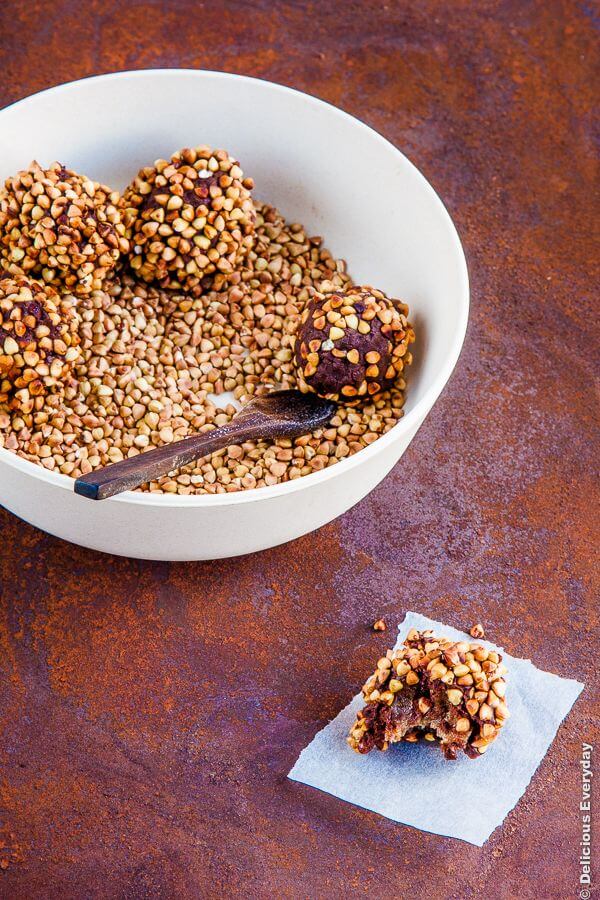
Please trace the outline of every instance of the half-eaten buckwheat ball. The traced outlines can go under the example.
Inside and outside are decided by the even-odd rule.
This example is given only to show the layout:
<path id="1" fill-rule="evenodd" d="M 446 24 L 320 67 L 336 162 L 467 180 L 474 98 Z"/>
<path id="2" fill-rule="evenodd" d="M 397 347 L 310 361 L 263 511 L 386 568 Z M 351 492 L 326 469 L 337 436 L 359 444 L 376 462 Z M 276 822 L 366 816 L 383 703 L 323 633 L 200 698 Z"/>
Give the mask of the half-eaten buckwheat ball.
<path id="1" fill-rule="evenodd" d="M 129 247 L 118 204 L 119 194 L 55 162 L 46 170 L 34 161 L 28 169 L 7 180 L 0 192 L 0 262 L 3 269 L 12 275 L 26 274 L 41 279 L 46 283 L 80 297 L 102 288 L 104 280 L 114 269 L 122 253 L 127 253 Z"/>
<path id="2" fill-rule="evenodd" d="M 79 339 L 75 329 L 76 319 L 68 300 L 62 297 L 50 286 L 25 277 L 4 275 L 0 279 L 0 404 L 27 414 L 42 408 L 45 395 L 59 388 L 79 354 Z"/>
<path id="3" fill-rule="evenodd" d="M 153 166 L 142 169 L 124 194 L 123 201 L 128 235 L 131 241 L 130 264 L 134 272 L 146 282 L 155 282 L 163 288 L 180 290 L 197 294 L 210 285 L 219 288 L 219 275 L 224 278 L 232 273 L 244 260 L 253 244 L 255 211 L 250 192 L 254 185 L 252 179 L 245 178 L 239 165 L 225 150 L 213 150 L 205 145 L 192 149 L 183 149 L 173 155 L 170 160 L 158 160 Z"/>
<path id="4" fill-rule="evenodd" d="M 350 406 L 370 398 L 391 387 L 412 358 L 408 348 L 414 340 L 414 332 L 407 319 L 408 307 L 369 286 L 355 286 L 344 291 L 325 294 L 315 293 L 302 315 L 300 325 L 295 338 L 295 356 L 300 390 L 311 390 L 329 399 L 341 400 Z"/>
<path id="5" fill-rule="evenodd" d="M 387 750 L 390 744 L 401 741 L 416 742 L 421 736 L 430 741 L 438 741 L 447 759 L 455 759 L 460 749 L 473 759 L 484 753 L 495 739 L 509 714 L 504 698 L 506 685 L 502 676 L 506 671 L 499 654 L 478 644 L 435 637 L 432 632 L 411 629 L 402 647 L 379 659 L 376 670 L 364 685 L 362 692 L 367 704 L 358 714 L 348 739 L 350 746 L 359 753 L 366 753 L 373 749 Z"/>

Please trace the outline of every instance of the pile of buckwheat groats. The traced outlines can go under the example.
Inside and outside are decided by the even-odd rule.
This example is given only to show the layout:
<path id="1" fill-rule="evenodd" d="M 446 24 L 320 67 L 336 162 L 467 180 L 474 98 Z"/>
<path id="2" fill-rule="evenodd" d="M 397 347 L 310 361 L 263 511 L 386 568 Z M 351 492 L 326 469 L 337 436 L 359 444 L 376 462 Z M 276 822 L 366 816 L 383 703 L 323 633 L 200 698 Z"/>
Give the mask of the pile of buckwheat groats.
<path id="1" fill-rule="evenodd" d="M 28 416 L 14 410 L 0 408 L 0 445 L 50 470 L 74 477 L 144 451 L 226 423 L 237 411 L 232 403 L 219 407 L 219 395 L 230 391 L 238 402 L 277 388 L 296 388 L 292 348 L 295 329 L 312 288 L 326 293 L 351 285 L 344 261 L 334 259 L 318 237 L 308 237 L 300 224 L 288 224 L 274 208 L 256 202 L 255 242 L 241 269 L 215 281 L 216 287 L 199 297 L 166 291 L 137 281 L 124 270 L 101 289 L 73 302 L 81 341 L 80 356 L 64 386 L 64 394 L 49 394 L 42 410 Z M 400 377 L 393 388 L 356 409 L 341 404 L 329 427 L 291 441 L 249 442 L 223 450 L 143 487 L 145 491 L 187 494 L 231 492 L 284 482 L 325 468 L 365 447 L 391 428 L 402 415 L 405 383 Z"/>

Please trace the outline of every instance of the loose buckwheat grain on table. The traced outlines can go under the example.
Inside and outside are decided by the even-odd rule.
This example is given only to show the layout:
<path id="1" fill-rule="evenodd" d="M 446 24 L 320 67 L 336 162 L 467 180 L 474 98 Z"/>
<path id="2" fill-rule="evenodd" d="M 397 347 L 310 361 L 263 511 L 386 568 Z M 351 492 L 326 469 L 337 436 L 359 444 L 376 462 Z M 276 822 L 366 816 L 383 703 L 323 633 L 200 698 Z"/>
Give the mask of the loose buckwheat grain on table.
<path id="1" fill-rule="evenodd" d="M 0 407 L 0 445 L 46 468 L 75 477 L 128 456 L 226 423 L 236 411 L 232 403 L 219 410 L 218 395 L 228 390 L 240 401 L 276 388 L 296 388 L 292 347 L 294 333 L 312 288 L 327 293 L 351 285 L 344 261 L 334 259 L 317 237 L 308 238 L 301 224 L 287 224 L 273 207 L 257 203 L 254 244 L 241 271 L 217 277 L 212 290 L 197 299 L 138 283 L 126 273 L 79 302 L 81 357 L 65 384 L 64 396 L 50 395 L 43 410 L 29 416 Z M 369 445 L 395 425 L 402 415 L 405 381 L 400 377 L 392 388 L 357 409 L 341 404 L 329 427 L 297 439 L 246 443 L 223 450 L 147 485 L 141 490 L 182 494 L 221 493 L 277 484 L 323 469 Z"/>

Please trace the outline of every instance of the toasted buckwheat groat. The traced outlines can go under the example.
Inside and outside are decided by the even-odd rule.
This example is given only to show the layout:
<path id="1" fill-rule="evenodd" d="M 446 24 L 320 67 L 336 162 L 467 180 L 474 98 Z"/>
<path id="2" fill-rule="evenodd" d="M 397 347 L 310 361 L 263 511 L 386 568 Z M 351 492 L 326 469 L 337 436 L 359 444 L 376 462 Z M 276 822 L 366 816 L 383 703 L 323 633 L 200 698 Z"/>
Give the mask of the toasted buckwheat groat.
<path id="1" fill-rule="evenodd" d="M 311 390 L 329 399 L 342 400 L 352 405 L 373 397 L 392 386 L 412 358 L 408 348 L 414 337 L 414 332 L 407 320 L 408 307 L 373 288 L 356 286 L 345 291 L 326 294 L 315 293 L 304 311 L 295 341 L 295 354 L 300 390 Z"/>
<path id="2" fill-rule="evenodd" d="M 146 282 L 155 282 L 164 288 L 200 293 L 217 274 L 228 276 L 243 262 L 253 244 L 255 211 L 251 196 L 252 179 L 245 178 L 239 164 L 225 151 L 201 146 L 193 149 L 183 149 L 173 155 L 170 160 L 159 160 L 152 166 L 143 168 L 124 194 L 123 202 L 127 233 L 131 241 L 130 263 L 132 270 Z"/>
<path id="3" fill-rule="evenodd" d="M 61 386 L 72 365 L 79 356 L 79 339 L 75 330 L 75 317 L 66 297 L 62 299 L 52 287 L 22 276 L 6 276 L 0 277 L 0 404 L 7 405 L 23 414 L 28 414 L 43 405 L 45 395 Z"/>
<path id="4" fill-rule="evenodd" d="M 47 170 L 34 161 L 28 169 L 7 180 L 0 192 L 0 262 L 3 269 L 11 275 L 31 275 L 58 289 L 62 289 L 81 297 L 101 288 L 107 275 L 113 271 L 122 253 L 129 250 L 118 205 L 119 194 L 54 162 Z"/>
<path id="5" fill-rule="evenodd" d="M 447 759 L 455 759 L 460 749 L 473 759 L 485 752 L 497 736 L 509 714 L 504 698 L 506 685 L 502 676 L 506 671 L 499 654 L 478 644 L 436 637 L 433 632 L 411 629 L 402 647 L 379 659 L 376 670 L 364 685 L 362 692 L 367 704 L 358 714 L 348 738 L 349 745 L 359 753 L 366 753 L 375 748 L 384 751 L 393 743 L 401 741 L 416 742 L 421 736 L 430 741 L 438 741 Z"/>

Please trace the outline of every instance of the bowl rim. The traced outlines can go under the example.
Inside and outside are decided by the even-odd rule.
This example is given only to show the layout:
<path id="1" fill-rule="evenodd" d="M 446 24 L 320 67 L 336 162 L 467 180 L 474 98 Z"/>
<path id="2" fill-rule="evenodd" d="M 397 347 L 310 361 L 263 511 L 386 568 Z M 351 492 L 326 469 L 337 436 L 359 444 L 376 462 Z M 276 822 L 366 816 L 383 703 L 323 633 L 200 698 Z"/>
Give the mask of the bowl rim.
<path id="1" fill-rule="evenodd" d="M 392 143 L 360 119 L 334 105 L 315 96 L 285 85 L 259 78 L 214 70 L 174 67 L 117 71 L 78 79 L 36 92 L 1 109 L 0 115 L 14 109 L 36 97 L 66 92 L 84 82 L 110 81 L 128 78 L 159 78 L 177 75 L 193 78 L 211 78 L 216 80 L 258 83 L 268 90 L 281 93 L 294 93 L 310 105 L 327 107 L 329 114 L 347 120 L 395 153 L 401 166 L 407 169 L 421 181 L 446 223 L 459 265 L 460 303 L 457 331 L 449 353 L 421 399 L 386 433 L 356 453 L 339 461 L 334 465 L 302 477 L 275 485 L 215 494 L 195 494 L 189 495 L 128 491 L 109 499 L 111 503 L 129 503 L 162 507 L 216 507 L 269 499 L 321 484 L 333 477 L 347 472 L 381 452 L 396 440 L 417 428 L 443 389 L 455 366 L 461 351 L 467 328 L 470 300 L 468 271 L 464 250 L 454 222 L 436 191 L 417 167 Z M 37 479 L 73 493 L 74 480 L 71 476 L 49 470 L 20 456 L 5 448 L 0 447 L 0 461 Z"/>

